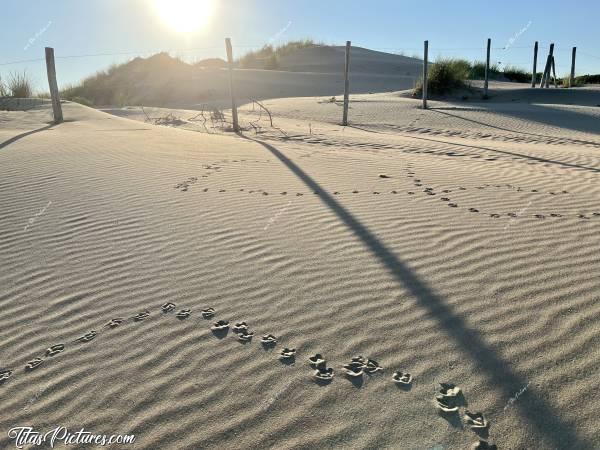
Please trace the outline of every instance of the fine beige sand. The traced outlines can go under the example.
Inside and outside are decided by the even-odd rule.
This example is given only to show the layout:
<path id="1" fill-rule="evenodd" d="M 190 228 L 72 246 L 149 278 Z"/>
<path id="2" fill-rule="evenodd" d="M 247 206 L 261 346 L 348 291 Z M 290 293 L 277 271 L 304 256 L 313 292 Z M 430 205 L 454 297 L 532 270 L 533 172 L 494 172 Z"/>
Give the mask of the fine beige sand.
<path id="1" fill-rule="evenodd" d="M 600 449 L 599 347 L 600 191 L 600 109 L 593 102 L 567 105 L 578 96 L 598 98 L 593 88 L 571 94 L 535 93 L 540 99 L 512 101 L 510 89 L 490 103 L 431 101 L 432 111 L 419 110 L 419 102 L 400 94 L 353 95 L 349 127 L 340 127 L 341 105 L 321 97 L 266 100 L 277 130 L 249 103 L 239 109 L 245 131 L 239 136 L 191 119 L 170 128 L 147 123 L 138 107 L 114 111 L 137 122 L 65 102 L 65 123 L 52 127 L 47 103 L 24 111 L 0 112 L 0 364 L 13 373 L 1 386 L 0 448 L 13 446 L 6 434 L 10 427 L 28 425 L 44 430 L 60 426 L 108 434 L 136 434 L 135 448 L 295 449 L 314 448 L 465 449 L 479 439 L 463 418 L 465 405 L 455 414 L 440 413 L 433 399 L 442 381 L 459 385 L 467 410 L 483 413 L 491 426 L 479 434 L 502 449 Z M 341 366 L 358 354 L 378 361 L 385 370 L 351 383 Z M 217 338 L 209 328 L 217 320 L 246 321 L 256 334 L 251 344 L 239 343 L 233 332 Z M 318 352 L 336 372 L 331 384 L 316 384 L 306 358 Z M 397 369 L 414 376 L 411 388 L 401 389 L 390 380 Z M 152 117 L 170 113 L 187 120 L 199 111 L 145 109 Z M 277 358 L 283 346 L 297 349 L 295 364 L 284 364 Z M 274 349 L 263 349 L 259 337 L 270 332 L 279 339 Z M 200 311 L 211 306 L 217 311 L 214 320 L 203 320 Z M 62 353 L 45 358 L 46 348 L 64 343 Z M 44 363 L 29 373 L 23 367 L 36 356 Z M 89 343 L 73 342 L 93 329 L 99 333 Z M 174 312 L 160 312 L 165 302 L 177 304 Z M 174 313 L 190 308 L 190 317 L 179 320 Z M 150 315 L 138 323 L 131 318 L 145 310 Z M 114 318 L 126 319 L 117 327 L 104 326 Z"/>

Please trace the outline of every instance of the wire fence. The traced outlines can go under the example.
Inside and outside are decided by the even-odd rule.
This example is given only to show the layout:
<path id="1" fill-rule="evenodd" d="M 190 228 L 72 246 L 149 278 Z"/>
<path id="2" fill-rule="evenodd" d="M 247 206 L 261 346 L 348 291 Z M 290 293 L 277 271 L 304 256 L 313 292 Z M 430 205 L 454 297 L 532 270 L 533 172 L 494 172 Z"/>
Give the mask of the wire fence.
<path id="1" fill-rule="evenodd" d="M 323 102 L 342 107 L 341 96 L 344 92 L 344 45 L 310 44 L 304 48 L 327 50 L 319 54 L 304 55 L 296 65 L 285 58 L 278 70 L 265 70 L 272 56 L 261 56 L 262 45 L 234 45 L 233 49 L 238 58 L 235 62 L 234 81 L 238 104 L 249 105 L 259 117 L 258 122 L 250 117 L 244 126 L 255 131 L 267 116 L 272 125 L 271 112 L 260 102 L 265 99 L 281 97 L 322 97 Z M 133 73 L 131 77 L 111 77 L 104 72 L 109 82 L 104 84 L 89 102 L 95 106 L 168 105 L 185 103 L 186 109 L 199 110 L 198 116 L 185 119 L 190 123 L 205 128 L 235 128 L 235 124 L 228 119 L 226 110 L 230 108 L 229 82 L 225 67 L 195 67 L 174 73 L 157 66 L 156 73 Z M 413 47 L 382 47 L 370 49 L 356 44 L 351 47 L 350 78 L 350 91 L 351 95 L 412 89 L 422 76 L 423 48 Z M 179 49 L 89 53 L 85 54 L 56 54 L 58 78 L 70 62 L 98 58 L 125 58 L 128 62 L 137 57 L 161 53 L 185 55 L 222 55 L 223 47 L 206 47 Z M 491 46 L 490 68 L 499 79 L 510 69 L 519 68 L 525 76 L 533 68 L 533 46 L 523 45 Z M 428 60 L 434 62 L 441 59 L 456 58 L 464 59 L 473 64 L 486 62 L 486 45 L 467 47 L 451 47 L 430 45 Z M 576 74 L 600 72 L 600 57 L 586 49 L 577 48 Z M 567 76 L 571 69 L 571 49 L 555 45 L 554 50 L 557 76 Z M 43 80 L 45 72 L 45 57 L 14 61 L 0 62 L 0 68 L 34 63 L 37 76 Z M 550 43 L 542 43 L 538 46 L 537 73 L 543 70 Z M 257 50 L 252 67 L 239 71 L 244 55 Z M 175 117 L 150 117 L 144 112 L 147 120 L 169 124 Z M 382 52 L 382 56 L 371 51 Z"/>

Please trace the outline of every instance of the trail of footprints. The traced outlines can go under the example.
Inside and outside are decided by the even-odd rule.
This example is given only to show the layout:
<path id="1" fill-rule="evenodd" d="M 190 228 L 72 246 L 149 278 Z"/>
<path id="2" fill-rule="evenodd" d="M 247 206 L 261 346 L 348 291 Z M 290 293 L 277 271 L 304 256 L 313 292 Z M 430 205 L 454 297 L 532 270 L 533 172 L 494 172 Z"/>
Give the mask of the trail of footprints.
<path id="1" fill-rule="evenodd" d="M 341 366 L 342 374 L 357 387 L 361 387 L 365 376 L 372 376 L 384 372 L 384 367 L 374 360 L 363 356 L 355 356 L 347 363 Z M 458 414 L 459 407 L 467 405 L 460 388 L 450 383 L 441 383 L 439 391 L 435 396 L 434 403 L 441 414 Z M 255 334 L 244 321 L 231 324 L 226 320 L 221 319 L 213 322 L 209 329 L 215 336 L 221 339 L 226 337 L 230 330 L 235 334 L 240 342 L 246 344 L 251 342 Z M 318 353 L 307 358 L 307 363 L 313 370 L 312 377 L 315 382 L 321 385 L 329 384 L 334 381 L 335 372 L 334 368 L 328 365 L 326 359 Z M 42 366 L 47 359 L 53 358 L 65 351 L 66 345 L 62 343 L 50 346 L 46 349 L 43 356 L 33 358 L 24 366 L 24 372 L 31 372 Z M 489 424 L 482 413 L 473 413 L 465 408 L 464 413 L 464 422 L 477 432 L 488 430 Z M 410 373 L 402 371 L 395 371 L 389 380 L 402 390 L 408 391 L 412 388 L 413 377 Z M 177 307 L 174 303 L 168 302 L 161 305 L 160 309 L 163 315 L 173 314 L 178 320 L 187 320 L 191 315 L 191 309 L 182 309 L 176 312 Z M 296 361 L 297 349 L 285 347 L 279 353 L 278 357 L 282 364 L 293 365 Z M 260 345 L 265 349 L 274 349 L 278 343 L 278 338 L 272 334 L 265 334 L 260 339 Z M 100 333 L 94 329 L 77 338 L 72 343 L 81 344 L 88 343 L 95 339 Z M 110 330 L 120 326 L 128 319 L 122 318 L 113 318 L 103 326 L 103 330 Z M 6 383 L 13 375 L 13 369 L 0 369 L 0 386 Z M 150 311 L 145 310 L 129 318 L 132 322 L 141 322 L 151 316 Z M 214 319 L 216 312 L 214 308 L 211 307 L 201 310 L 201 317 L 206 320 Z M 496 449 L 495 445 L 489 443 L 485 440 L 480 440 L 471 448 L 484 449 Z"/>
<path id="2" fill-rule="evenodd" d="M 474 188 L 479 190 L 492 189 L 501 189 L 505 188 L 517 192 L 529 192 L 534 194 L 555 196 L 569 194 L 567 190 L 545 192 L 538 189 L 528 189 L 510 184 L 484 184 Z M 410 164 L 408 168 L 404 170 L 407 172 L 407 178 L 411 179 L 416 189 L 414 190 L 405 191 L 407 195 L 412 196 L 417 195 L 417 191 L 421 191 L 422 195 L 435 196 L 439 194 L 431 187 L 423 186 L 423 181 L 419 178 L 415 178 L 416 173 L 412 171 Z M 451 199 L 448 194 L 455 192 L 450 189 L 445 189 L 438 192 L 445 195 L 439 199 L 447 204 L 449 208 L 459 208 L 459 204 Z M 505 216 L 510 218 L 525 217 L 525 213 L 511 212 L 504 213 L 490 212 L 488 216 L 495 219 Z M 562 214 L 556 212 L 552 212 L 547 215 L 538 213 L 531 214 L 531 217 L 542 220 L 548 217 L 555 218 L 567 217 Z M 186 181 L 178 184 L 174 187 L 183 191 L 187 191 L 190 184 L 195 184 L 199 178 L 191 177 Z M 577 213 L 575 217 L 582 220 L 589 220 L 593 218 L 600 218 L 600 212 Z M 251 190 L 240 188 L 238 192 L 246 192 L 249 194 L 259 194 L 265 196 L 271 195 L 270 193 L 261 189 Z M 388 192 L 372 191 L 371 195 L 392 194 L 400 194 L 400 190 L 392 190 Z M 480 209 L 473 207 L 469 207 L 468 211 L 472 213 L 480 213 Z M 379 174 L 379 179 L 389 179 L 393 177 L 386 174 Z M 287 191 L 282 191 L 278 194 L 284 196 L 294 194 Z M 296 197 L 304 196 L 308 192 L 295 192 Z M 456 191 L 465 191 L 468 189 L 459 185 Z M 349 192 L 354 195 L 362 193 L 356 189 Z M 337 191 L 331 193 L 336 196 L 343 195 L 344 193 Z M 318 196 L 322 193 L 318 191 L 314 191 L 311 193 Z M 228 191 L 225 189 L 218 189 L 219 194 Z M 202 192 L 209 192 L 209 188 L 205 187 Z"/>

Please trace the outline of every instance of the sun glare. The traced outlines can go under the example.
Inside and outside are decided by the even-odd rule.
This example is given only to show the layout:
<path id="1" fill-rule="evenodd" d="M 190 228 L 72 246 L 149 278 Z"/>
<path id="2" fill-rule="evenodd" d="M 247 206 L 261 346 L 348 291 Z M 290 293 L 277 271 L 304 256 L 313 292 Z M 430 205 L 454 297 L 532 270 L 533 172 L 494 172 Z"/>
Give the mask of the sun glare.
<path id="1" fill-rule="evenodd" d="M 214 5 L 212 0 L 154 0 L 155 8 L 160 18 L 169 26 L 178 32 L 187 33 L 196 31 L 204 27 L 210 19 Z"/>

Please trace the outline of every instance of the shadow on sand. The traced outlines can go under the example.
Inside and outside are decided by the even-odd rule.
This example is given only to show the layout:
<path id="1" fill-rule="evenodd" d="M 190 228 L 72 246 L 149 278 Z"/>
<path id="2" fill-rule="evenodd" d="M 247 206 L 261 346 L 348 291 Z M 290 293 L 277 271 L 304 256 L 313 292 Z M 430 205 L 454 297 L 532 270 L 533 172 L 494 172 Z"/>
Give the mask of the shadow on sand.
<path id="1" fill-rule="evenodd" d="M 240 135 L 243 138 L 260 144 L 281 162 L 311 190 L 320 192 L 320 199 L 338 218 L 347 227 L 361 240 L 363 244 L 397 280 L 405 288 L 417 299 L 419 303 L 430 315 L 438 320 L 439 324 L 465 354 L 469 355 L 480 371 L 486 375 L 493 387 L 498 388 L 507 399 L 513 396 L 527 381 L 511 369 L 508 363 L 501 359 L 477 331 L 469 327 L 463 319 L 455 314 L 449 306 L 395 254 L 389 249 L 364 225 L 330 195 L 312 178 L 274 146 L 262 141 Z M 594 448 L 591 444 L 578 436 L 572 425 L 557 415 L 553 406 L 545 400 L 541 393 L 532 391 L 528 401 L 514 404 L 519 410 L 523 421 L 530 424 L 530 429 L 538 435 L 532 438 L 539 442 L 551 443 L 552 448 L 571 448 L 575 449 Z"/>

